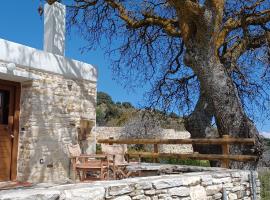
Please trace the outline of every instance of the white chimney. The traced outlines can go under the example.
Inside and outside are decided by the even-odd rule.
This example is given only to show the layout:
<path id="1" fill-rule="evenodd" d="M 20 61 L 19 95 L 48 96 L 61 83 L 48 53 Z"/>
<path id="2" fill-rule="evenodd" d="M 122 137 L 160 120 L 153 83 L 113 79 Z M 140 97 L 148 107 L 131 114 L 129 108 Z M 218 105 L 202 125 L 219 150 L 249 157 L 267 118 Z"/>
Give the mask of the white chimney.
<path id="1" fill-rule="evenodd" d="M 51 53 L 60 55 L 64 56 L 65 48 L 65 22 L 66 10 L 65 5 L 61 4 L 62 3 L 55 2 L 54 4 L 50 5 L 46 3 L 44 9 L 44 51 L 50 52 Z"/>

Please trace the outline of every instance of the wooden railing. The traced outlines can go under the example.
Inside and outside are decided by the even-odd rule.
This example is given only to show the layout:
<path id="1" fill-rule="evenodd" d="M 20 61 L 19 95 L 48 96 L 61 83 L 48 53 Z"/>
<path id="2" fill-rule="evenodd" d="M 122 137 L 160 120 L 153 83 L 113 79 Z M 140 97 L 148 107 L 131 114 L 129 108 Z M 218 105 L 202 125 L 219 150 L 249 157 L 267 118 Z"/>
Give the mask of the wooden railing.
<path id="1" fill-rule="evenodd" d="M 97 143 L 118 144 L 150 144 L 154 145 L 154 152 L 134 152 L 132 153 L 128 152 L 127 155 L 128 157 L 151 158 L 155 159 L 156 162 L 158 158 L 168 158 L 187 159 L 210 160 L 220 160 L 222 164 L 222 167 L 229 168 L 229 160 L 242 162 L 249 161 L 255 161 L 257 158 L 257 156 L 251 155 L 230 155 L 229 150 L 231 145 L 239 144 L 244 145 L 254 145 L 256 141 L 252 138 L 233 138 L 228 135 L 225 135 L 221 138 L 207 138 L 185 139 L 112 139 L 114 138 L 106 139 L 99 139 Z M 222 154 L 201 154 L 196 152 L 187 154 L 175 153 L 160 153 L 157 146 L 161 144 L 189 144 L 212 145 L 222 145 Z"/>

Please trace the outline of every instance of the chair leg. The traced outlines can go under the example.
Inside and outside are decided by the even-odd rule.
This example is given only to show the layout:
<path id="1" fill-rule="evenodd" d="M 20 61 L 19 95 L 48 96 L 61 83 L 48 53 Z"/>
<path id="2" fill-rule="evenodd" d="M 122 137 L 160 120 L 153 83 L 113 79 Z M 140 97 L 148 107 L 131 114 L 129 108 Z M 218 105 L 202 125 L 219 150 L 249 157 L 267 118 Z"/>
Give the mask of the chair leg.
<path id="1" fill-rule="evenodd" d="M 76 170 L 76 173 L 79 176 L 79 180 L 82 181 L 81 173 L 80 170 Z M 75 182 L 77 177 L 75 178 Z M 75 175 L 76 176 L 76 175 Z"/>

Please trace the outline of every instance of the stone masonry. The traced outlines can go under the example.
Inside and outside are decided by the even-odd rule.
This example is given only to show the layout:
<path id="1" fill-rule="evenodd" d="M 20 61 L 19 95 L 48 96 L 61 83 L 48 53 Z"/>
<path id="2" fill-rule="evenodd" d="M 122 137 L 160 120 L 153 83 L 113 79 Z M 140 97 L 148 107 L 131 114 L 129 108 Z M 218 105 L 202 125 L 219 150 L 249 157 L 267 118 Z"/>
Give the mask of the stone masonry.
<path id="1" fill-rule="evenodd" d="M 83 183 L 51 186 L 42 184 L 32 189 L 18 190 L 0 191 L 0 200 L 7 200 L 13 199 L 20 200 L 34 200 L 38 199 L 43 200 L 110 200 L 221 200 L 225 199 L 230 200 L 236 200 L 241 199 L 243 200 L 260 199 L 260 184 L 257 173 L 253 172 L 253 185 L 251 180 L 250 171 L 221 169 L 215 168 L 209 168 L 209 171 L 197 172 L 181 174 L 167 175 L 135 178 L 113 181 L 102 181 L 91 183 Z"/>
<path id="2" fill-rule="evenodd" d="M 95 141 L 95 137 L 91 130 L 95 126 L 96 122 L 95 106 L 96 102 L 97 69 L 90 64 L 65 57 L 65 26 L 66 10 L 65 5 L 55 1 L 54 5 L 44 4 L 44 46 L 43 50 L 33 48 L 6 40 L 0 38 L 0 78 L 2 82 L 9 81 L 15 82 L 21 86 L 20 105 L 19 130 L 16 129 L 18 137 L 14 137 L 15 142 L 11 145 L 14 151 L 19 153 L 10 155 L 6 152 L 0 152 L 6 156 L 10 156 L 12 160 L 17 159 L 17 163 L 9 163 L 12 169 L 10 176 L 6 175 L 2 180 L 23 181 L 28 181 L 33 183 L 42 182 L 66 182 L 72 175 L 67 145 L 79 143 L 83 153 L 94 153 L 96 148 Z M 10 122 L 14 118 L 9 117 Z"/>
<path id="3" fill-rule="evenodd" d="M 67 150 L 67 145 L 73 143 L 78 143 L 78 130 L 81 120 L 91 120 L 94 127 L 95 123 L 95 110 L 96 88 L 96 83 L 83 80 L 74 80 L 63 77 L 65 76 L 50 73 L 42 72 L 35 70 L 30 70 L 38 79 L 22 83 L 21 98 L 20 131 L 19 137 L 18 166 L 17 179 L 21 181 L 41 182 L 56 181 L 63 181 L 69 177 L 70 170 L 70 166 L 69 156 Z M 84 151 L 90 153 L 95 152 L 95 141 L 94 134 L 87 134 L 87 142 Z"/>

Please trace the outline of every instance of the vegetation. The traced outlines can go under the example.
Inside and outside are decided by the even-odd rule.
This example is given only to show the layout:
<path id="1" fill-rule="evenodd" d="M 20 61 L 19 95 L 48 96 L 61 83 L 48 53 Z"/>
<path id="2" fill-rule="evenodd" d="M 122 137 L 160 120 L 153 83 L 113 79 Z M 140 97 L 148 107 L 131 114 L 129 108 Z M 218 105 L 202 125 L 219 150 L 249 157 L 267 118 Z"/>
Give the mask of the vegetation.
<path id="1" fill-rule="evenodd" d="M 265 138 L 266 148 L 268 148 L 266 147 L 270 148 L 270 139 L 269 138 Z"/>
<path id="2" fill-rule="evenodd" d="M 183 160 L 174 158 L 160 158 L 158 159 L 160 163 L 167 164 L 185 165 L 195 166 L 210 167 L 210 162 L 207 160 L 197 160 L 187 159 Z M 146 152 L 145 147 L 144 149 L 143 145 L 137 146 L 130 146 L 129 144 L 128 149 L 128 150 L 130 153 L 141 152 Z M 142 162 L 153 163 L 153 159 L 151 158 L 141 158 L 141 160 Z"/>
<path id="3" fill-rule="evenodd" d="M 269 200 L 270 198 L 270 167 L 269 169 L 270 161 L 270 140 L 269 138 L 265 138 L 265 143 L 266 153 L 265 158 L 266 166 L 265 168 L 261 168 L 258 170 L 260 182 L 261 182 L 261 199 L 264 200 Z"/>
<path id="4" fill-rule="evenodd" d="M 97 106 L 96 111 L 97 125 L 100 126 L 123 126 L 127 123 L 133 119 L 134 119 L 143 113 L 149 111 L 135 108 L 130 102 L 116 102 L 116 103 L 112 100 L 111 96 L 104 92 L 98 92 L 97 95 Z M 161 127 L 164 128 L 172 128 L 178 130 L 184 130 L 184 128 L 183 119 L 181 118 L 176 114 L 172 112 L 168 114 L 164 112 L 158 110 L 154 110 L 152 113 L 154 114 L 155 119 L 158 119 Z"/>
<path id="5" fill-rule="evenodd" d="M 189 159 L 183 160 L 172 158 L 169 158 L 165 159 L 160 159 L 160 162 L 163 163 L 170 164 L 187 165 L 195 166 L 210 167 L 210 162 L 207 160 L 195 160 Z"/>
<path id="6" fill-rule="evenodd" d="M 269 200 L 270 198 L 270 170 L 268 169 L 263 169 L 265 170 L 260 170 L 259 173 L 259 177 L 261 184 L 261 199 L 264 200 Z"/>

